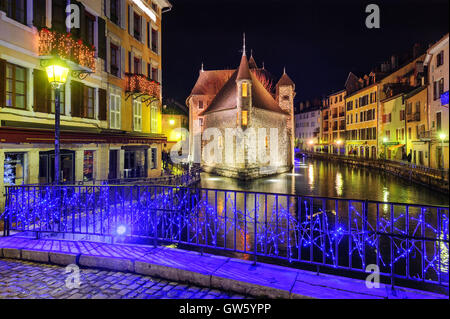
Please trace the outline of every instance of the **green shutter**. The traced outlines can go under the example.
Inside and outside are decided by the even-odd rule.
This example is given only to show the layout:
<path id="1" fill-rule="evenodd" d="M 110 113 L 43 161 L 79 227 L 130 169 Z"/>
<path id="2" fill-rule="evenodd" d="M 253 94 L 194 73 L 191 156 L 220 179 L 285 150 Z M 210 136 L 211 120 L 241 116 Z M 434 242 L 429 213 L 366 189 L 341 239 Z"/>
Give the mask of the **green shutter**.
<path id="1" fill-rule="evenodd" d="M 99 120 L 104 121 L 108 120 L 107 119 L 107 101 L 106 90 L 102 89 L 99 89 Z"/>
<path id="2" fill-rule="evenodd" d="M 48 96 L 49 89 L 50 85 L 49 85 L 47 77 L 46 72 L 42 71 L 43 70 L 34 69 L 33 74 L 34 99 L 34 103 L 33 107 L 34 111 L 39 112 L 50 113 L 50 108 Z"/>

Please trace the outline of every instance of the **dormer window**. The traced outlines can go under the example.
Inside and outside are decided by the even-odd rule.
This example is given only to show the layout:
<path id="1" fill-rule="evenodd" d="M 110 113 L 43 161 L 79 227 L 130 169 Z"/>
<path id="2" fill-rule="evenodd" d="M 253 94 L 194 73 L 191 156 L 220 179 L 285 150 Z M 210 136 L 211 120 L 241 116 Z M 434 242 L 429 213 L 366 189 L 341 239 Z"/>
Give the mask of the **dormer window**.
<path id="1" fill-rule="evenodd" d="M 248 84 L 247 82 L 243 82 L 242 85 L 242 97 L 248 97 Z"/>

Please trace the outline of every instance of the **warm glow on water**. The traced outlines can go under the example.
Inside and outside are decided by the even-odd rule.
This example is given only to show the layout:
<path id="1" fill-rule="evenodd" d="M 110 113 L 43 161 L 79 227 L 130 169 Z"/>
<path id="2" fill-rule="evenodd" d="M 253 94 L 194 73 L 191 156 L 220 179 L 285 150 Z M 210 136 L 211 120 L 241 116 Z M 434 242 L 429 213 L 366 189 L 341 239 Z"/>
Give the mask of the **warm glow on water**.
<path id="1" fill-rule="evenodd" d="M 266 192 L 286 193 L 304 195 L 310 195 L 386 201 L 436 205 L 449 205 L 449 200 L 446 195 L 416 184 L 411 184 L 397 177 L 377 171 L 370 171 L 366 169 L 352 167 L 314 160 L 306 160 L 297 164 L 293 172 L 268 177 L 250 181 L 241 181 L 234 179 L 202 173 L 201 187 L 236 190 L 246 190 Z"/>

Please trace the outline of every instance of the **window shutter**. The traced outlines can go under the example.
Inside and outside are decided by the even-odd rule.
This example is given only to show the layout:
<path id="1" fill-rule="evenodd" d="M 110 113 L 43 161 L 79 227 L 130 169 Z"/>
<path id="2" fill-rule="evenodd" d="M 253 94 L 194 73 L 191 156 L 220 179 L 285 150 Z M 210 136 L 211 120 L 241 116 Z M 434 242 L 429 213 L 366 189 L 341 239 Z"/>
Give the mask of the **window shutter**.
<path id="1" fill-rule="evenodd" d="M 86 42 L 87 41 L 86 28 L 87 30 L 86 22 L 86 18 L 85 9 L 84 5 L 80 2 L 77 2 L 78 5 L 80 9 L 80 29 L 79 27 L 80 37 L 81 39 Z"/>
<path id="2" fill-rule="evenodd" d="M 33 107 L 35 112 L 40 112 L 49 113 L 50 109 L 49 101 L 48 96 L 48 91 L 50 87 L 47 77 L 46 72 L 42 71 L 43 70 L 34 69 L 33 73 L 34 99 L 34 105 Z"/>
<path id="3" fill-rule="evenodd" d="M 104 121 L 108 120 L 107 119 L 107 101 L 106 90 L 102 89 L 100 89 L 98 90 L 99 98 L 99 117 L 98 115 L 99 120 Z"/>
<path id="4" fill-rule="evenodd" d="M 71 115 L 74 117 L 81 117 L 81 108 L 82 98 L 81 83 L 77 81 L 71 81 Z"/>
<path id="5" fill-rule="evenodd" d="M 106 55 L 107 45 L 105 31 L 105 20 L 99 17 L 97 18 L 98 22 L 98 57 L 104 60 L 106 60 Z"/>
<path id="6" fill-rule="evenodd" d="M 86 118 L 88 113 L 87 111 L 88 97 L 88 89 L 86 85 L 80 84 L 81 86 L 82 97 L 81 98 L 82 103 L 81 106 L 81 117 L 82 117 Z"/>
<path id="7" fill-rule="evenodd" d="M 122 29 L 126 30 L 126 1 L 124 0 L 120 0 L 120 22 Z"/>
<path id="8" fill-rule="evenodd" d="M 140 42 L 144 43 L 145 44 L 146 25 L 147 24 L 144 16 L 141 16 L 141 35 Z"/>
<path id="9" fill-rule="evenodd" d="M 52 3 L 52 29 L 63 33 L 66 32 L 66 28 L 65 24 L 66 14 L 65 10 L 66 6 L 66 1 L 64 0 L 53 0 Z"/>
<path id="10" fill-rule="evenodd" d="M 134 15 L 132 6 L 129 5 L 128 8 L 128 31 L 131 36 L 134 36 Z"/>
<path id="11" fill-rule="evenodd" d="M 104 7 L 105 15 L 109 20 L 110 16 L 110 0 L 104 0 Z"/>
<path id="12" fill-rule="evenodd" d="M 121 60 L 121 78 L 124 78 L 125 76 L 125 50 L 122 46 L 121 48 L 120 54 Z"/>
<path id="13" fill-rule="evenodd" d="M 33 25 L 37 27 L 38 29 L 46 26 L 46 0 L 33 0 Z"/>
<path id="14" fill-rule="evenodd" d="M 5 81 L 6 73 L 6 61 L 2 59 L 0 59 L 0 107 L 4 107 L 6 100 L 5 102 L 6 97 L 5 92 L 5 85 L 6 79 Z"/>

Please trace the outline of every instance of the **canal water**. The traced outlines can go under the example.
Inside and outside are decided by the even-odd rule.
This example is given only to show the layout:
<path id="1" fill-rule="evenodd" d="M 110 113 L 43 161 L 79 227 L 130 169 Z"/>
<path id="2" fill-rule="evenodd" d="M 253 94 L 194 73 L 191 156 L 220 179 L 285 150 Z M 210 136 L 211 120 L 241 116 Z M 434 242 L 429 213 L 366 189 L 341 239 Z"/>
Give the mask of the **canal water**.
<path id="1" fill-rule="evenodd" d="M 311 195 L 329 197 L 335 197 L 362 200 L 370 200 L 427 205 L 450 205 L 448 196 L 415 183 L 410 183 L 393 175 L 375 170 L 371 170 L 330 162 L 303 158 L 296 165 L 292 172 L 249 181 L 240 181 L 235 179 L 223 177 L 205 173 L 201 174 L 201 187 L 207 188 L 237 190 L 294 194 L 306 196 Z"/>
<path id="2" fill-rule="evenodd" d="M 397 275 L 448 282 L 448 242 L 437 243 L 436 238 L 448 241 L 448 210 L 428 209 L 404 205 L 367 204 L 366 213 L 364 207 L 364 200 L 423 205 L 450 205 L 448 196 L 383 172 L 312 159 L 302 159 L 291 172 L 250 181 L 241 181 L 205 173 L 201 175 L 201 188 L 218 189 L 223 191 L 202 191 L 210 210 L 210 218 L 204 218 L 205 225 L 209 220 L 224 225 L 215 235 L 210 230 L 212 243 L 203 242 L 208 246 L 216 245 L 234 250 L 249 252 L 256 251 L 265 255 L 279 256 L 321 264 L 334 264 L 346 268 L 364 268 L 363 264 L 378 264 L 382 273 L 391 273 L 390 263 L 395 263 L 393 272 Z M 291 197 L 271 195 L 236 194 L 231 190 L 289 194 L 296 195 Z M 297 195 L 340 198 L 339 200 L 309 199 Z M 404 236 L 412 238 L 426 237 L 433 240 L 408 239 Z M 374 235 L 376 231 L 393 235 Z M 363 235 L 366 230 L 373 235 Z M 236 209 L 242 213 L 236 217 Z M 246 259 L 238 254 L 231 254 Z M 255 240 L 255 232 L 259 239 Z"/>

